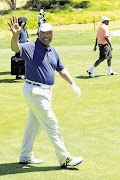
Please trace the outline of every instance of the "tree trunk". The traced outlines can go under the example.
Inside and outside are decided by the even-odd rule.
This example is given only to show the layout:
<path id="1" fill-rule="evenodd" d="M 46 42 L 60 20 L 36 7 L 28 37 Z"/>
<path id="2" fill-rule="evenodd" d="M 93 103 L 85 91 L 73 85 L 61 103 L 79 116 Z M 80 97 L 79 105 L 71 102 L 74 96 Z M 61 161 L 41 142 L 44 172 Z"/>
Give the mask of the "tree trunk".
<path id="1" fill-rule="evenodd" d="M 16 0 L 11 0 L 12 6 L 11 7 L 12 9 L 16 9 Z"/>
<path id="2" fill-rule="evenodd" d="M 51 8 L 51 0 L 49 0 L 49 4 Z"/>

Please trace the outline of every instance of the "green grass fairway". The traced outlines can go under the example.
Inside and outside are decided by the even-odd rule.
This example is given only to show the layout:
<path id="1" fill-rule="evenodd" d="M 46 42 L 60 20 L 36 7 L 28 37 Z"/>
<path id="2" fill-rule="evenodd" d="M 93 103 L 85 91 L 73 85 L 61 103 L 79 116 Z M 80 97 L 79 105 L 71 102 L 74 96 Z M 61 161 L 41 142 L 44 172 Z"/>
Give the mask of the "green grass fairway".
<path id="1" fill-rule="evenodd" d="M 52 43 L 56 48 L 64 65 L 65 65 L 69 72 L 80 88 L 82 93 L 80 98 L 78 100 L 76 95 L 73 91 L 69 84 L 62 79 L 57 72 L 56 75 L 56 80 L 53 89 L 53 101 L 52 108 L 56 114 L 65 144 L 68 151 L 70 151 L 72 156 L 81 156 L 85 159 L 83 163 L 75 167 L 62 170 L 59 166 L 58 161 L 53 148 L 43 130 L 39 135 L 34 142 L 34 153 L 36 158 L 41 158 L 44 160 L 44 164 L 38 165 L 20 165 L 18 164 L 21 148 L 24 130 L 26 124 L 28 113 L 28 108 L 22 96 L 22 88 L 25 80 L 16 81 L 15 76 L 11 76 L 10 71 L 10 57 L 14 54 L 10 49 L 9 43 L 6 50 L 3 46 L 5 45 L 0 45 L 1 49 L 0 50 L 0 179 L 3 180 L 119 180 L 120 178 L 119 168 L 120 164 L 120 52 L 120 46 L 117 39 L 119 37 L 114 37 L 112 69 L 119 74 L 116 76 L 107 76 L 107 72 L 108 70 L 106 61 L 99 65 L 99 67 L 95 69 L 94 74 L 98 77 L 94 78 L 89 78 L 86 72 L 86 70 L 90 68 L 98 58 L 98 52 L 93 52 L 95 34 L 92 32 L 88 34 L 88 32 L 84 32 L 84 36 L 80 45 L 75 38 L 75 41 L 72 46 L 72 41 L 74 41 L 73 32 L 70 32 L 67 40 L 63 38 L 63 43 L 59 44 L 56 40 Z M 60 39 L 60 33 L 56 32 L 55 36 Z M 89 40 L 84 43 L 84 37 L 87 37 Z M 79 33 L 74 37 L 77 38 L 77 37 Z M 66 43 L 64 45 L 64 39 Z M 69 45 L 67 47 L 67 41 Z"/>

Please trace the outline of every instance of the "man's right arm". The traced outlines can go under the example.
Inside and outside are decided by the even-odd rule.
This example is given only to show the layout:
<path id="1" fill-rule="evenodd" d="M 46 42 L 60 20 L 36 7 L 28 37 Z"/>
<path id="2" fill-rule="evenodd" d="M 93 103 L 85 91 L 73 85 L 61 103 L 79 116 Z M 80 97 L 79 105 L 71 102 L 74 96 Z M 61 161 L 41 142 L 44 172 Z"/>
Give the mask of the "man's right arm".
<path id="1" fill-rule="evenodd" d="M 96 51 L 97 49 L 97 39 L 96 37 L 95 45 L 93 50 Z"/>
<path id="2" fill-rule="evenodd" d="M 20 51 L 18 37 L 19 39 L 19 35 L 13 35 L 11 42 L 11 47 L 12 51 L 16 52 L 17 53 L 21 52 Z"/>

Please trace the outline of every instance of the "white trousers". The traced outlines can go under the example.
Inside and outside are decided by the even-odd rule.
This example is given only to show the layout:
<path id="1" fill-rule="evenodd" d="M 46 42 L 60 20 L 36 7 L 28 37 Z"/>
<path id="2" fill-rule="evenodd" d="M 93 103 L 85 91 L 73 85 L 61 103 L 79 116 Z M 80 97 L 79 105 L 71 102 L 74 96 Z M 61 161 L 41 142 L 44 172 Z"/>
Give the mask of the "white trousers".
<path id="1" fill-rule="evenodd" d="M 66 151 L 64 144 L 58 124 L 57 120 L 51 108 L 52 96 L 52 90 L 51 90 L 47 88 L 42 88 L 38 86 L 30 85 L 32 84 L 25 83 L 24 87 L 23 88 L 23 95 L 25 100 L 29 107 L 29 114 L 27 124 L 25 129 L 22 147 L 22 153 L 21 151 L 20 161 L 28 160 L 32 158 L 33 154 L 32 152 L 33 142 L 39 129 L 42 128 L 44 129 L 50 140 L 55 149 L 56 154 L 58 158 L 60 164 L 65 161 L 66 157 L 70 157 L 70 153 Z"/>

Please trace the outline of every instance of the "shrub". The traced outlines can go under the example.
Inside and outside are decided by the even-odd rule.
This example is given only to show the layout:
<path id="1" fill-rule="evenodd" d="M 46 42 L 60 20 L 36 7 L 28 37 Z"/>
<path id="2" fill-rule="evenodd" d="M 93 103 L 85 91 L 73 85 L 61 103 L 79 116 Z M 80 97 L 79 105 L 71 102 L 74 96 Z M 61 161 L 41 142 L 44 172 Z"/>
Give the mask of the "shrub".
<path id="1" fill-rule="evenodd" d="M 72 2 L 69 0 L 58 0 L 58 4 L 61 6 L 63 6 L 67 4 L 70 4 Z"/>
<path id="2" fill-rule="evenodd" d="M 87 8 L 91 6 L 91 2 L 89 1 L 83 1 L 79 3 L 75 3 L 74 7 L 77 8 Z"/>
<path id="3" fill-rule="evenodd" d="M 30 8 L 38 10 L 44 7 L 46 9 L 52 9 L 50 8 L 57 9 L 70 9 L 70 7 L 79 8 L 87 8 L 91 6 L 91 2 L 89 1 L 76 2 L 76 3 L 71 0 L 29 0 L 31 1 L 27 1 L 26 5 L 23 7 L 27 9 Z"/>
<path id="4" fill-rule="evenodd" d="M 29 0 L 31 1 L 27 1 L 26 5 L 22 8 L 28 9 L 29 8 L 36 9 L 40 9 L 44 7 L 45 9 L 49 9 L 50 8 L 50 4 L 48 0 Z"/>
<path id="5" fill-rule="evenodd" d="M 48 0 L 50 1 L 46 0 L 29 0 L 31 1 L 27 1 L 26 5 L 22 8 L 28 9 L 29 8 L 36 9 L 40 9 L 44 7 L 46 9 L 54 8 L 63 9 L 68 9 L 72 3 L 71 0 Z"/>

